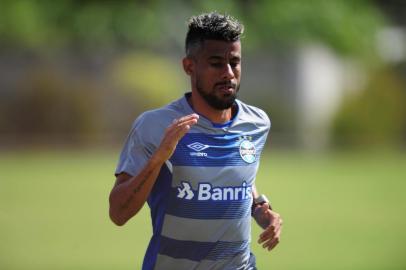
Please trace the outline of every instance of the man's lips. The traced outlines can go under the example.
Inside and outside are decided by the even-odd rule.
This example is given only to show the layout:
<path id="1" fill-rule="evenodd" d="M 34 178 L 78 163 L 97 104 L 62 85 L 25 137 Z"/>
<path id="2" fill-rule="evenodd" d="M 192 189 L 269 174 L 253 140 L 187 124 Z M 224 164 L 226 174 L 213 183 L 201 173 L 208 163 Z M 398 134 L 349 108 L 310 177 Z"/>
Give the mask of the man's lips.
<path id="1" fill-rule="evenodd" d="M 217 83 L 216 85 L 215 83 L 215 88 L 216 88 L 223 91 L 230 92 L 231 92 L 236 89 L 236 84 L 232 83 Z"/>

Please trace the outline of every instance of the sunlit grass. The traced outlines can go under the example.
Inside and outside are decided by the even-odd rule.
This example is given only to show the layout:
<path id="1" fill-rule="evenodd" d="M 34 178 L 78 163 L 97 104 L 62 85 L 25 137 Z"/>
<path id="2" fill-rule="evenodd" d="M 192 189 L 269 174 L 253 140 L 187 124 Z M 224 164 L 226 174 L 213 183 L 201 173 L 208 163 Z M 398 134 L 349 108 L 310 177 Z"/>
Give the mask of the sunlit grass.
<path id="1" fill-rule="evenodd" d="M 406 155 L 392 152 L 356 153 L 345 153 L 325 155 L 312 155 L 299 152 L 287 152 L 275 151 L 264 154 L 256 184 L 261 192 L 269 195 L 276 210 L 282 214 L 284 221 L 282 241 L 275 251 L 269 253 L 261 249 L 256 242 L 259 232 L 258 226 L 253 225 L 252 245 L 260 269 L 406 269 L 404 251 L 406 219 L 403 215 L 406 211 Z M 151 232 L 149 215 L 146 208 L 123 227 L 115 227 L 108 218 L 108 195 L 114 180 L 113 173 L 119 150 L 109 152 L 87 151 L 37 151 L 0 154 L 0 269 L 139 269 Z"/>

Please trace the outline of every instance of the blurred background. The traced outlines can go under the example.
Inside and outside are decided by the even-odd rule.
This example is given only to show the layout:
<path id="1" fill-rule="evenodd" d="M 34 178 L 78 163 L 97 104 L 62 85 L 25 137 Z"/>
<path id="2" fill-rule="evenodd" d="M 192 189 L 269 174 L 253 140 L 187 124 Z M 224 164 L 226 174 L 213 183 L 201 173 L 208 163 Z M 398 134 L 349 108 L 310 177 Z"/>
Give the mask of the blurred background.
<path id="1" fill-rule="evenodd" d="M 108 195 L 114 181 L 113 173 L 122 144 L 135 118 L 143 111 L 165 105 L 189 90 L 189 80 L 181 68 L 188 17 L 214 10 L 237 17 L 245 25 L 240 100 L 265 109 L 272 121 L 272 129 L 257 181 L 260 191 L 268 195 L 285 220 L 282 244 L 270 255 L 255 244 L 260 230 L 254 226 L 252 247 L 258 256 L 258 269 L 406 269 L 405 248 L 406 172 L 406 2 L 399 0 L 356 0 L 188 1 L 176 0 L 170 1 L 22 0 L 1 0 L 0 5 L 0 230 L 0 269 L 139 269 L 151 231 L 147 207 L 124 227 L 118 229 L 108 220 Z"/>

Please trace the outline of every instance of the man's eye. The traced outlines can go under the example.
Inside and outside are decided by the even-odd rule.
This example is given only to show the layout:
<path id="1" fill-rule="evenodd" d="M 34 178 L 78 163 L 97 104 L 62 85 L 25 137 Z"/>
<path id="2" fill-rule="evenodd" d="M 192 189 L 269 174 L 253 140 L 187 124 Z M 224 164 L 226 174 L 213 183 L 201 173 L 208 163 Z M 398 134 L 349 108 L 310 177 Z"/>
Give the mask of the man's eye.
<path id="1" fill-rule="evenodd" d="M 219 68 L 222 67 L 223 64 L 218 62 L 213 62 L 215 63 L 211 63 L 209 64 L 213 67 Z"/>
<path id="2" fill-rule="evenodd" d="M 232 62 L 234 63 L 230 63 L 230 66 L 233 68 L 235 68 L 239 66 L 239 62 Z"/>

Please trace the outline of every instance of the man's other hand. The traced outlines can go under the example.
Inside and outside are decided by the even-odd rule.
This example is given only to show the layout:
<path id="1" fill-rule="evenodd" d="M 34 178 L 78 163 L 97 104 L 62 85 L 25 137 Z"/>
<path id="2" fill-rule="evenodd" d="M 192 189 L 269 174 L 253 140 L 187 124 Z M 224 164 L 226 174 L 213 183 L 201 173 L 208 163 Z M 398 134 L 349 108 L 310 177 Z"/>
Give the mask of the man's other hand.
<path id="1" fill-rule="evenodd" d="M 283 221 L 280 215 L 270 209 L 268 204 L 265 202 L 262 206 L 257 206 L 254 211 L 253 216 L 257 222 L 264 230 L 260 235 L 258 241 L 259 244 L 262 244 L 263 248 L 265 248 L 269 251 L 273 249 L 280 241 L 281 230 Z"/>

